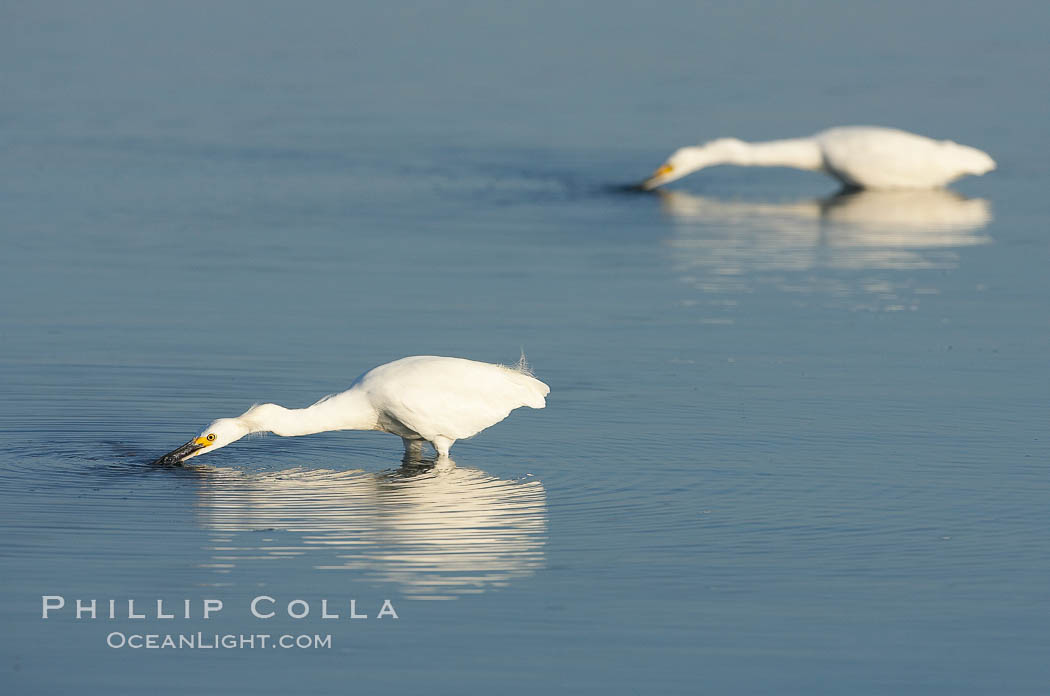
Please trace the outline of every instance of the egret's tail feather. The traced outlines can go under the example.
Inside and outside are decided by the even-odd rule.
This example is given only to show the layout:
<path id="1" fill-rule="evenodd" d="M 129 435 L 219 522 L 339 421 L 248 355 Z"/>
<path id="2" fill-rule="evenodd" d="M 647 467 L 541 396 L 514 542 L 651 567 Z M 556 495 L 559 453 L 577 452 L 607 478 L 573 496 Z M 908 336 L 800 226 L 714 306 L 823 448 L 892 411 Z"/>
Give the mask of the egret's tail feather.
<path id="1" fill-rule="evenodd" d="M 513 365 L 508 367 L 512 370 L 524 375 L 531 377 L 533 376 L 533 372 L 528 363 L 523 349 L 521 349 L 519 360 Z"/>
<path id="2" fill-rule="evenodd" d="M 502 367 L 515 375 L 514 380 L 521 389 L 522 404 L 537 409 L 545 407 L 545 398 L 550 392 L 549 386 L 534 377 L 532 370 L 527 361 L 523 350 L 517 364 Z"/>

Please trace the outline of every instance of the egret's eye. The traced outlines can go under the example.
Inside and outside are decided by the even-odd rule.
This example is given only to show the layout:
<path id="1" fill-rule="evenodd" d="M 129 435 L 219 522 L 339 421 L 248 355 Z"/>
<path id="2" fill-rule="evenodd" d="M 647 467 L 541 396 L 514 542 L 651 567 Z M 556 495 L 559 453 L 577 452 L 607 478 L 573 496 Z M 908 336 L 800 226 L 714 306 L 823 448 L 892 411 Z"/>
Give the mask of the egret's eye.
<path id="1" fill-rule="evenodd" d="M 206 438 L 209 442 L 214 441 L 216 436 L 213 434 L 208 434 Z"/>

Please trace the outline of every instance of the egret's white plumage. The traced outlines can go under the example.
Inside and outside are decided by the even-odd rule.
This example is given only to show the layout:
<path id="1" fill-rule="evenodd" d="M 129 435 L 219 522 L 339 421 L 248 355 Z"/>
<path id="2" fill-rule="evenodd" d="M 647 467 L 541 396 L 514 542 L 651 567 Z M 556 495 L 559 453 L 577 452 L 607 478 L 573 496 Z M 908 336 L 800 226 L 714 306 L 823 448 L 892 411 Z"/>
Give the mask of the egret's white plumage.
<path id="1" fill-rule="evenodd" d="M 407 455 L 418 455 L 423 441 L 431 442 L 440 457 L 447 457 L 449 449 L 456 440 L 468 438 L 506 418 L 517 407 L 543 408 L 550 387 L 531 376 L 523 358 L 517 365 L 511 367 L 451 357 L 412 356 L 378 366 L 358 377 L 345 392 L 327 396 L 307 408 L 291 409 L 269 403 L 254 406 L 239 417 L 215 420 L 190 442 L 159 459 L 159 463 L 172 464 L 221 448 L 253 432 L 271 432 L 280 436 L 295 436 L 335 430 L 378 430 L 402 436 Z"/>
<path id="2" fill-rule="evenodd" d="M 717 139 L 702 145 L 680 148 L 641 185 L 645 190 L 653 189 L 706 167 L 722 164 L 746 166 L 782 166 L 827 173 L 849 187 L 871 189 L 921 189 L 941 187 L 965 175 L 981 175 L 996 168 L 994 160 L 982 150 L 945 140 L 936 140 L 893 128 L 861 126 L 831 128 L 809 137 L 756 143 L 750 143 L 732 138 Z"/>

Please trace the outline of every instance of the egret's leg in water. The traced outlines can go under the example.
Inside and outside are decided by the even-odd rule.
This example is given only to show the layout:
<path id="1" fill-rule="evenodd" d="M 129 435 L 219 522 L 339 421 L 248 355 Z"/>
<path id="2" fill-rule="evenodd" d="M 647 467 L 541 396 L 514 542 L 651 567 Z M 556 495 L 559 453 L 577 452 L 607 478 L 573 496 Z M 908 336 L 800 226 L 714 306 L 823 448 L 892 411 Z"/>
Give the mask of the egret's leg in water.
<path id="1" fill-rule="evenodd" d="M 402 438 L 404 443 L 405 453 L 404 458 L 409 461 L 421 459 L 422 454 L 422 449 L 423 441 L 419 439 Z"/>
<path id="2" fill-rule="evenodd" d="M 454 444 L 454 440 L 442 436 L 438 436 L 433 439 L 432 443 L 440 459 L 441 458 L 448 458 L 450 447 Z"/>

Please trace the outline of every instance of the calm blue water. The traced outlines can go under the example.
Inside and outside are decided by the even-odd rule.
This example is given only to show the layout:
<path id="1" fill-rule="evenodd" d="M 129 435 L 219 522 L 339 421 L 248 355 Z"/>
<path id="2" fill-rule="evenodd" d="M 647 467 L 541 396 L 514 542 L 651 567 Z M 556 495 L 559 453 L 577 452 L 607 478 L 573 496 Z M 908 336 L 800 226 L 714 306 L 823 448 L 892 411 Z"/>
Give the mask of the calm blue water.
<path id="1" fill-rule="evenodd" d="M 623 3 L 312 4 L 301 8 L 278 3 L 10 3 L 0 10 L 0 293 L 0 559 L 0 681 L 8 693 L 419 693 L 1044 694 L 1049 678 L 1048 406 L 1050 330 L 1048 255 L 1050 92 L 1045 4 L 737 3 L 709 7 L 674 1 L 652 8 Z M 180 471 L 147 466 L 210 421 L 264 400 L 302 407 L 379 363 L 414 353 L 514 362 L 522 348 L 552 392 L 546 411 L 524 410 L 453 450 L 455 469 L 400 469 L 401 441 L 379 433 L 329 433 L 301 438 L 251 437 Z M 849 122 L 893 125 L 986 148 L 1001 168 L 940 194 L 838 196 L 828 179 L 786 170 L 709 169 L 652 196 L 623 192 L 678 146 L 728 134 L 750 139 L 794 136 Z M 106 647 L 111 633 L 331 634 L 329 649 L 156 650 Z M 254 619 L 247 606 L 258 595 L 274 597 L 275 619 Z M 100 619 L 74 619 L 75 599 L 97 599 Z M 41 619 L 41 595 L 63 595 L 69 606 Z M 292 599 L 310 602 L 311 615 L 295 621 L 282 612 Z M 157 619 L 155 601 L 178 613 L 189 598 L 192 618 Z M 203 600 L 221 599 L 224 610 L 204 621 Z M 388 598 L 399 617 L 375 618 Z M 128 598 L 149 618 L 127 619 Z M 370 619 L 348 620 L 349 599 Z M 342 618 L 320 619 L 323 598 Z M 114 598 L 119 618 L 102 618 Z"/>

